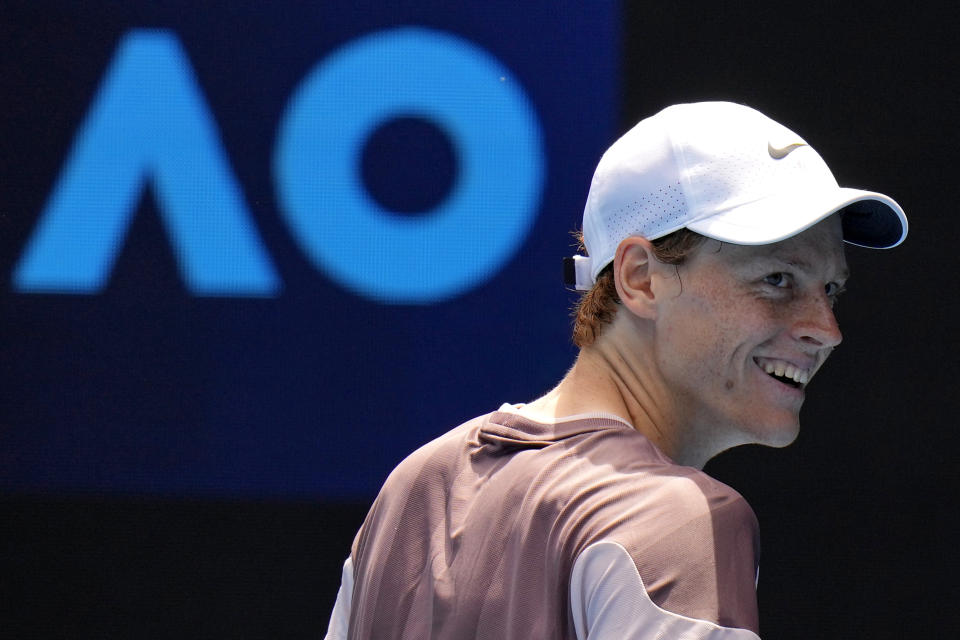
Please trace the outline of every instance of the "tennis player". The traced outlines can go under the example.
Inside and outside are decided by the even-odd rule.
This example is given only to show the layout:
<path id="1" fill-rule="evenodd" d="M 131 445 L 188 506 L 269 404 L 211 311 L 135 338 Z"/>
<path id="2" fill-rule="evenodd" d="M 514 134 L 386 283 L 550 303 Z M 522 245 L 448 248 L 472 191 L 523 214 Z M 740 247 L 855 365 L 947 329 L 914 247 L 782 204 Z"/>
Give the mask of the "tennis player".
<path id="1" fill-rule="evenodd" d="M 749 442 L 784 447 L 797 437 L 800 412 L 808 387 L 842 337 L 832 307 L 849 279 L 844 244 L 889 248 L 904 241 L 908 222 L 898 203 L 880 193 L 840 187 L 819 154 L 802 137 L 751 108 L 727 102 L 674 105 L 639 123 L 606 152 L 596 170 L 586 202 L 582 233 L 585 253 L 567 261 L 568 282 L 584 292 L 575 313 L 574 341 L 581 350 L 571 369 L 551 392 L 527 404 L 510 404 L 464 423 L 410 455 L 389 476 L 355 539 L 328 630 L 327 639 L 661 639 L 747 640 L 759 637 L 757 601 L 758 533 L 755 515 L 739 493 L 703 473 L 703 464 L 724 450 Z"/>

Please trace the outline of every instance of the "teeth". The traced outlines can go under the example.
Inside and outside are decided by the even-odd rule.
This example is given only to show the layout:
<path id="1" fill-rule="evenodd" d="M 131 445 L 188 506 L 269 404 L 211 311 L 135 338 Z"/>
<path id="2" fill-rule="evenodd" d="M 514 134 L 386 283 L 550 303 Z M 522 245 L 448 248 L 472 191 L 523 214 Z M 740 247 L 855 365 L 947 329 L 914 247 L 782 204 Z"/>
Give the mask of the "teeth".
<path id="1" fill-rule="evenodd" d="M 805 370 L 800 369 L 791 364 L 782 361 L 772 362 L 768 360 L 764 362 L 763 367 L 766 373 L 791 379 L 800 384 L 806 384 L 809 380 L 809 373 Z"/>

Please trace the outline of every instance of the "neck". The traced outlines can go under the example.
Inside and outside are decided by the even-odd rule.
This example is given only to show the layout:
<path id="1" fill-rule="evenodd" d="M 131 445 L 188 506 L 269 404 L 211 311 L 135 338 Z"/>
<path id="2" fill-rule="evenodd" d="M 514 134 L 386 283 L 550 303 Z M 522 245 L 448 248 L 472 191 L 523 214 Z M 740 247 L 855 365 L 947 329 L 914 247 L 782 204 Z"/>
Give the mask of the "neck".
<path id="1" fill-rule="evenodd" d="M 644 336 L 634 327 L 627 340 L 616 339 L 614 326 L 610 326 L 605 334 L 594 344 L 582 349 L 574 365 L 555 388 L 542 397 L 526 405 L 523 411 L 531 417 L 554 419 L 585 413 L 611 413 L 627 421 L 677 464 L 702 468 L 710 458 L 726 448 L 713 441 L 708 430 L 697 428 L 696 421 L 685 416 L 679 401 L 664 385 L 659 377 L 652 352 L 643 348 Z"/>

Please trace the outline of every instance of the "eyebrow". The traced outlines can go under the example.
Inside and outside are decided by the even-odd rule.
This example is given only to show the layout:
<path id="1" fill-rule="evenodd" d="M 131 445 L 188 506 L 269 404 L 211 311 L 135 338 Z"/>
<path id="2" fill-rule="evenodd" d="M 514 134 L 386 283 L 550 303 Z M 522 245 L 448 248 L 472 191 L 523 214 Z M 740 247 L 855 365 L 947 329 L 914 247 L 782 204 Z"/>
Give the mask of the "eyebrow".
<path id="1" fill-rule="evenodd" d="M 771 254 L 768 257 L 773 260 L 787 265 L 794 268 L 807 272 L 813 271 L 813 266 L 807 261 L 801 258 L 792 256 L 784 257 L 779 257 Z M 850 278 L 850 270 L 848 266 L 844 266 L 838 274 L 838 278 L 845 280 Z"/>

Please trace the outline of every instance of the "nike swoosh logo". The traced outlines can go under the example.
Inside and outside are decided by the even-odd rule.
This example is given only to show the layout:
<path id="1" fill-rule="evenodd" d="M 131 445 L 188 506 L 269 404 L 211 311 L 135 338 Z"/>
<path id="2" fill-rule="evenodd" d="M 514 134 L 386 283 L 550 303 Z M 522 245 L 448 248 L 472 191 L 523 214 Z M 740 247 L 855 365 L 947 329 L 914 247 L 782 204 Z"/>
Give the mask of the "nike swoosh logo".
<path id="1" fill-rule="evenodd" d="M 782 159 L 801 146 L 807 146 L 806 143 L 800 142 L 794 143 L 781 147 L 775 147 L 770 143 L 768 141 L 768 151 L 770 156 L 774 159 Z"/>

